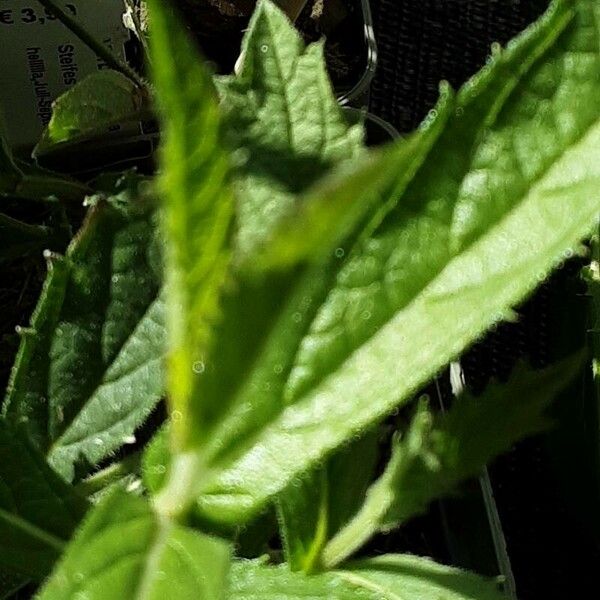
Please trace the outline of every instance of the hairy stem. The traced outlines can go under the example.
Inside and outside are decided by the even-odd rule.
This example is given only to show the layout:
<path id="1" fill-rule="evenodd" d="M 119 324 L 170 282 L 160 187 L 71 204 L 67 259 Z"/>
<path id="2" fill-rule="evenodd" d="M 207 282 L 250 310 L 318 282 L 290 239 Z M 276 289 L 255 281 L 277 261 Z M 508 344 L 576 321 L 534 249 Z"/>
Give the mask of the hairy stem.
<path id="1" fill-rule="evenodd" d="M 76 487 L 77 490 L 87 497 L 105 488 L 109 485 L 128 475 L 138 472 L 141 464 L 141 452 L 138 452 L 126 457 L 122 461 L 113 464 L 91 475 L 79 483 Z"/>
<path id="2" fill-rule="evenodd" d="M 154 507 L 157 513 L 167 521 L 181 522 L 185 520 L 197 496 L 200 480 L 201 482 L 205 473 L 200 455 L 195 451 L 185 453 L 175 453 L 172 460 L 166 485 L 157 495 L 154 500 Z"/>

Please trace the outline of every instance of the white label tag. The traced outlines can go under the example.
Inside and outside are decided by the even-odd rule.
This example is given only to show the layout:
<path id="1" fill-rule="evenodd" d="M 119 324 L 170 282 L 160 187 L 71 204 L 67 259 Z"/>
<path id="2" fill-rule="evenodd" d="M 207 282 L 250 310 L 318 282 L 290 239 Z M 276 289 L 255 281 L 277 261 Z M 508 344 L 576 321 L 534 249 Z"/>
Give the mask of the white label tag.
<path id="1" fill-rule="evenodd" d="M 0 107 L 4 129 L 9 144 L 15 148 L 25 148 L 33 146 L 38 140 L 43 129 L 50 119 L 53 100 L 87 75 L 107 66 L 68 29 L 40 4 L 35 0 L 0 0 Z M 106 45 L 118 58 L 125 59 L 124 44 L 130 37 L 122 22 L 123 0 L 60 0 L 65 9 L 95 38 Z"/>

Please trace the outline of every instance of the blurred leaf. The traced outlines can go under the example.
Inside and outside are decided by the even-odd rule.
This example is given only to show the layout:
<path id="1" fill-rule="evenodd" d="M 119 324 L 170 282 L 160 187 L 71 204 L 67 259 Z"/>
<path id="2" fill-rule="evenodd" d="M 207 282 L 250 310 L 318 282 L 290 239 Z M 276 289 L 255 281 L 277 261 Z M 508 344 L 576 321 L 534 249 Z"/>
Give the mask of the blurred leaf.
<path id="1" fill-rule="evenodd" d="M 167 239 L 166 270 L 167 329 L 169 354 L 167 375 L 170 406 L 176 417 L 172 428 L 174 451 L 180 452 L 201 446 L 209 433 L 221 416 L 221 403 L 219 399 L 199 398 L 197 388 L 211 344 L 211 330 L 219 317 L 221 292 L 228 276 L 233 210 L 233 195 L 230 184 L 229 158 L 221 143 L 221 128 L 217 96 L 211 78 L 187 34 L 169 6 L 156 0 L 148 3 L 151 10 L 151 53 L 153 77 L 163 128 L 161 187 L 164 199 L 163 224 Z"/>
<path id="2" fill-rule="evenodd" d="M 38 596 L 39 600 L 80 600 L 83 596 L 89 600 L 113 600 L 117 598 L 159 600 L 166 598 L 181 600 L 222 600 L 229 561 L 229 548 L 224 542 L 204 535 L 191 529 L 163 521 L 152 512 L 146 501 L 118 490 L 102 500 L 90 513 L 68 547 L 60 563 Z"/>

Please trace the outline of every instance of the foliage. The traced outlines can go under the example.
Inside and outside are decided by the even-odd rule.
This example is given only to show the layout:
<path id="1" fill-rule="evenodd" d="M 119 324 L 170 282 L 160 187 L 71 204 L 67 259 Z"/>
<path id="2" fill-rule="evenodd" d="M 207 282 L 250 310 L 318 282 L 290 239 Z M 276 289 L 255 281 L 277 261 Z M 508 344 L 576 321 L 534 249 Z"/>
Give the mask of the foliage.
<path id="1" fill-rule="evenodd" d="M 506 384 L 491 385 L 480 398 L 462 397 L 442 416 L 420 402 L 409 425 L 396 433 L 392 455 L 383 473 L 376 479 L 383 419 L 412 401 L 423 386 L 525 298 L 590 234 L 600 206 L 600 37 L 600 14 L 593 0 L 557 0 L 538 22 L 502 50 L 496 49 L 487 66 L 456 93 L 443 83 L 438 105 L 414 134 L 375 151 L 365 149 L 360 125 L 347 123 L 327 80 L 321 45 L 305 47 L 284 14 L 267 0 L 259 3 L 246 35 L 239 74 L 213 79 L 168 2 L 149 1 L 152 89 L 138 90 L 117 73 L 81 83 L 58 102 L 43 143 L 58 142 L 149 111 L 146 98 L 154 97 L 163 135 L 157 182 L 133 173 L 106 175 L 81 185 L 56 174 L 30 172 L 17 163 L 4 143 L 0 149 L 0 184 L 5 193 L 73 200 L 73 190 L 87 194 L 88 216 L 63 257 L 47 252 L 49 272 L 40 301 L 24 334 L 3 408 L 0 445 L 0 551 L 11 589 L 20 576 L 42 581 L 41 599 L 178 598 L 328 598 L 501 599 L 497 582 L 416 557 L 390 555 L 346 561 L 375 534 L 399 526 L 469 478 L 522 437 L 548 426 L 543 411 L 578 369 L 580 356 L 539 371 L 521 367 Z M 230 540 L 242 538 L 245 526 L 276 505 L 285 561 L 237 557 Z M 138 460 L 119 459 L 163 396 L 169 408 L 169 420 L 144 449 L 142 497 L 113 475 L 138 474 Z M 80 491 L 94 492 L 102 490 L 63 552 L 63 547 L 87 507 Z M 87 111 L 90 94 L 96 98 L 96 112 Z M 47 232 L 32 229 L 32 244 Z"/>
<path id="2" fill-rule="evenodd" d="M 132 82 L 121 73 L 110 70 L 103 70 L 86 77 L 73 89 L 68 91 L 58 99 L 54 105 L 52 117 L 40 141 L 33 152 L 38 155 L 55 145 L 74 140 L 81 136 L 99 133 L 120 122 L 139 115 L 145 107 L 145 92 L 136 87 Z"/>

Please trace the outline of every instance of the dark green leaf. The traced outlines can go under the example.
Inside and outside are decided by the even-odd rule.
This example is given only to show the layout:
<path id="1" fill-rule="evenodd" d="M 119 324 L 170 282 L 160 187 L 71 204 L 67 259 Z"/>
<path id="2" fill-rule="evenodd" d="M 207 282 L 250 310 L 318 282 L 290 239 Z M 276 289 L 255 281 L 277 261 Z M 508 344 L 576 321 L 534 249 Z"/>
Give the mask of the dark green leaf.
<path id="1" fill-rule="evenodd" d="M 0 568 L 41 580 L 51 569 L 87 508 L 85 500 L 66 484 L 48 467 L 43 458 L 21 435 L 0 421 Z"/>
<path id="2" fill-rule="evenodd" d="M 9 420 L 21 423 L 55 469 L 67 479 L 73 479 L 75 464 L 81 460 L 93 465 L 124 444 L 130 442 L 135 431 L 163 394 L 162 365 L 164 348 L 163 305 L 158 295 L 160 258 L 151 202 L 142 198 L 138 180 L 124 177 L 108 199 L 97 198 L 81 230 L 72 243 L 65 257 L 48 255 L 49 274 L 29 329 L 25 330 L 10 383 L 4 413 Z"/>
<path id="3" fill-rule="evenodd" d="M 277 502 L 281 532 L 286 553 L 286 561 L 292 570 L 302 570 L 308 573 L 320 568 L 321 553 L 327 543 L 354 515 L 363 503 L 368 486 L 374 475 L 378 453 L 378 432 L 371 432 L 330 457 L 322 467 L 304 477 L 293 482 L 282 494 Z"/>

